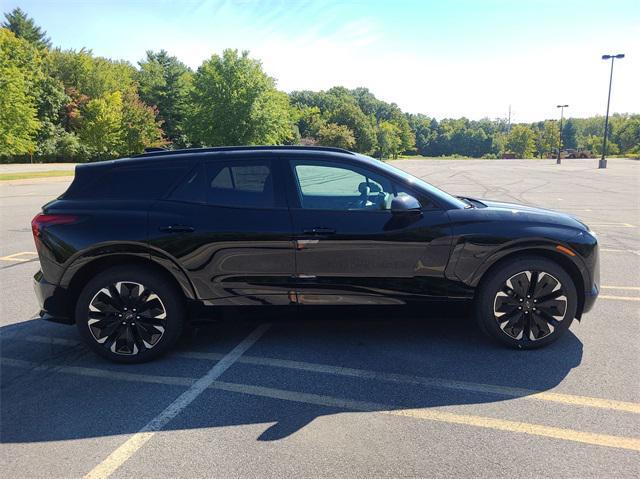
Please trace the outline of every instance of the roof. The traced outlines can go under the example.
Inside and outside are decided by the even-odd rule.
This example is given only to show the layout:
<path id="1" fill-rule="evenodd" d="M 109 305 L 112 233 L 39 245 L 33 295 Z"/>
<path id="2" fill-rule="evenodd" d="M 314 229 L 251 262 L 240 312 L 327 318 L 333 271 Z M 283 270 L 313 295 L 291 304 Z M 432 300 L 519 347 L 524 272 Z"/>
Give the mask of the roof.
<path id="1" fill-rule="evenodd" d="M 159 148 L 150 148 L 145 150 L 145 153 L 132 157 L 135 158 L 142 158 L 168 156 L 189 155 L 205 153 L 227 152 L 276 151 L 294 151 L 299 152 L 303 151 L 314 152 L 329 152 L 353 155 L 357 155 L 355 153 L 345 149 L 332 147 L 309 146 L 291 145 L 255 146 L 249 145 L 247 146 L 226 146 L 202 148 L 193 148 L 173 150 L 167 150 Z"/>

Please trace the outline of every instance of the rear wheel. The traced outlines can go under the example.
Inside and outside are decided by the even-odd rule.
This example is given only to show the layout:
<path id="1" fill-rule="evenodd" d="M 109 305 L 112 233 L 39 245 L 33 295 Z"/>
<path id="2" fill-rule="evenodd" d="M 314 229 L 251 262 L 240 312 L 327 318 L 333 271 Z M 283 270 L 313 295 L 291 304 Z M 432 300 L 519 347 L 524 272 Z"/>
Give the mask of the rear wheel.
<path id="1" fill-rule="evenodd" d="M 181 332 L 184 319 L 184 309 L 179 293 L 173 285 L 163 277 L 145 269 L 126 267 L 114 267 L 100 273 L 90 280 L 79 296 L 76 307 L 76 323 L 81 335 L 90 348 L 102 356 L 115 362 L 136 363 L 147 361 L 164 353 L 175 343 Z"/>
<path id="2" fill-rule="evenodd" d="M 559 264 L 545 258 L 531 257 L 522 257 L 506 261 L 495 269 L 490 270 L 480 286 L 477 304 L 477 319 L 482 330 L 490 336 L 511 347 L 526 349 L 541 347 L 558 339 L 569 327 L 575 316 L 577 305 L 577 293 L 572 278 Z"/>

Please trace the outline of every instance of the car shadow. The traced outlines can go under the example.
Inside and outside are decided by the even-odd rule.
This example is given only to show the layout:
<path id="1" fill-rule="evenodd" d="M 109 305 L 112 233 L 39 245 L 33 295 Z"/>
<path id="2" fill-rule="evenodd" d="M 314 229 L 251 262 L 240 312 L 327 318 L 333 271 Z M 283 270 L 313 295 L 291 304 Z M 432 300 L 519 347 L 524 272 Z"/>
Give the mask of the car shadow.
<path id="1" fill-rule="evenodd" d="M 209 389 L 164 428 L 170 430 L 223 427 L 251 424 L 268 424 L 256 440 L 273 441 L 292 435 L 318 417 L 352 411 L 364 411 L 425 408 L 504 401 L 555 388 L 582 359 L 582 342 L 570 331 L 547 348 L 529 351 L 510 350 L 490 341 L 481 334 L 465 312 L 443 315 L 441 311 L 420 312 L 398 308 L 359 309 L 332 312 L 307 310 L 304 315 L 249 313 L 235 319 L 193 327 L 181 339 L 174 352 L 153 362 L 139 365 L 117 365 L 97 357 L 80 343 L 75 328 L 33 320 L 0 328 L 2 366 L 0 370 L 1 443 L 16 443 L 68 440 L 135 433 L 185 391 L 191 381 L 200 377 L 254 329 L 268 320 L 270 328 L 219 380 L 222 387 Z M 291 393 L 288 399 L 281 398 L 278 391 Z M 337 398 L 345 401 L 326 401 L 321 398 Z M 350 404 L 367 404 L 365 409 Z"/>

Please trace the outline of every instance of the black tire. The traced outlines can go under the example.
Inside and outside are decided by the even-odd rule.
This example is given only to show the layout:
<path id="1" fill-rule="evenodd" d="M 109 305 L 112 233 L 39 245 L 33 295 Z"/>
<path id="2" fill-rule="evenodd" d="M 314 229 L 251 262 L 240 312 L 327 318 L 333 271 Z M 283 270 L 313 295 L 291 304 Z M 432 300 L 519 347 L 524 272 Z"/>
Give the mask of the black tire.
<path id="1" fill-rule="evenodd" d="M 557 263 L 545 258 L 533 256 L 523 256 L 504 261 L 488 271 L 480 284 L 476 301 L 476 318 L 481 330 L 489 336 L 503 344 L 518 349 L 533 349 L 547 345 L 557 340 L 570 326 L 575 316 L 577 308 L 577 293 L 575 285 L 569 274 Z"/>
<path id="2" fill-rule="evenodd" d="M 185 310 L 181 293 L 169 280 L 153 271 L 139 267 L 118 266 L 100 272 L 89 281 L 78 297 L 75 313 L 76 323 L 80 334 L 84 341 L 94 352 L 112 361 L 120 363 L 139 363 L 151 360 L 163 354 L 174 345 L 180 336 L 185 318 Z"/>

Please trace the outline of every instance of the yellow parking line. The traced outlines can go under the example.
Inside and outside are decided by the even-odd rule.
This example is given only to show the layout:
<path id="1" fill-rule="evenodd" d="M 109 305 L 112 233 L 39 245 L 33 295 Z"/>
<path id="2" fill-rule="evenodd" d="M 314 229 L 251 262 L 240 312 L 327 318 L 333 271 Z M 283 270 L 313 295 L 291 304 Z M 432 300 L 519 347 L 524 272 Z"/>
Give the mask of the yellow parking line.
<path id="1" fill-rule="evenodd" d="M 294 402 L 367 412 L 373 412 L 453 424 L 465 425 L 489 429 L 532 435 L 613 448 L 640 451 L 640 439 L 636 438 L 608 435 L 575 430 L 473 415 L 456 414 L 434 408 L 426 409 L 396 409 L 395 406 L 328 396 L 243 384 L 214 381 L 207 388 L 290 401 Z M 103 370 L 94 368 L 63 366 L 47 366 L 33 362 L 0 357 L 0 364 L 34 370 L 50 370 L 70 374 L 93 377 L 174 385 L 178 382 L 192 386 L 195 380 L 190 378 L 178 378 Z M 141 431 L 134 445 L 126 451 L 136 450 L 148 440 L 147 433 L 152 431 Z M 118 463 L 99 471 L 98 477 L 106 477 L 125 461 L 118 461 Z"/>
<path id="2" fill-rule="evenodd" d="M 317 405 L 370 412 L 378 412 L 391 415 L 409 417 L 446 423 L 472 426 L 489 429 L 533 435 L 614 448 L 640 451 L 640 439 L 585 432 L 571 429 L 553 427 L 530 423 L 512 421 L 480 416 L 457 414 L 444 411 L 435 408 L 423 409 L 394 409 L 393 406 L 298 392 L 241 384 L 216 381 L 212 384 L 212 388 L 251 395 Z"/>
<path id="3" fill-rule="evenodd" d="M 624 296 L 604 295 L 599 295 L 598 298 L 603 299 L 613 300 L 630 301 L 640 301 L 640 297 L 630 297 Z"/>
<path id="4" fill-rule="evenodd" d="M 8 256 L 0 257 L 0 260 L 11 261 L 24 262 L 29 261 L 33 258 L 18 258 L 18 256 L 22 256 L 27 255 L 32 256 L 36 256 L 39 254 L 35 252 L 31 252 L 27 251 L 28 252 L 20 252 L 9 255 Z"/>
<path id="5" fill-rule="evenodd" d="M 554 402 L 575 406 L 581 406 L 613 410 L 640 414 L 640 403 L 636 403 L 599 398 L 541 391 L 523 388 L 496 385 L 418 376 L 381 372 L 297 361 L 267 358 L 245 355 L 238 360 L 239 363 L 298 370 L 389 382 L 418 385 L 434 388 L 492 394 L 516 398 Z M 179 352 L 178 356 L 198 359 L 217 360 L 221 355 L 216 353 Z"/>
<path id="6" fill-rule="evenodd" d="M 237 359 L 238 363 L 303 371 L 340 376 L 405 384 L 419 385 L 432 388 L 492 394 L 520 399 L 546 401 L 575 406 L 589 407 L 640 414 L 640 403 L 629 402 L 593 397 L 566 394 L 522 388 L 444 379 L 443 378 L 416 376 L 383 372 L 298 361 L 244 355 Z M 48 344 L 56 344 L 70 346 L 78 346 L 80 342 L 68 339 L 31 335 L 20 338 L 27 341 Z M 225 354 L 217 353 L 187 352 L 172 353 L 180 357 L 213 361 L 219 361 Z"/>
<path id="7" fill-rule="evenodd" d="M 491 429 L 559 439 L 575 442 L 636 451 L 640 451 L 640 439 L 592 433 L 564 428 L 553 427 L 529 423 L 519 422 L 479 416 L 463 415 L 426 409 L 410 409 L 405 410 L 390 411 L 389 414 L 449 423 L 459 424 Z"/>
<path id="8" fill-rule="evenodd" d="M 632 224 L 622 222 L 618 223 L 617 222 L 615 223 L 589 223 L 590 228 L 591 227 L 611 227 L 630 228 L 635 228 L 636 226 Z"/>
<path id="9" fill-rule="evenodd" d="M 623 290 L 640 291 L 640 287 L 626 286 L 601 286 L 602 289 L 610 289 Z"/>

